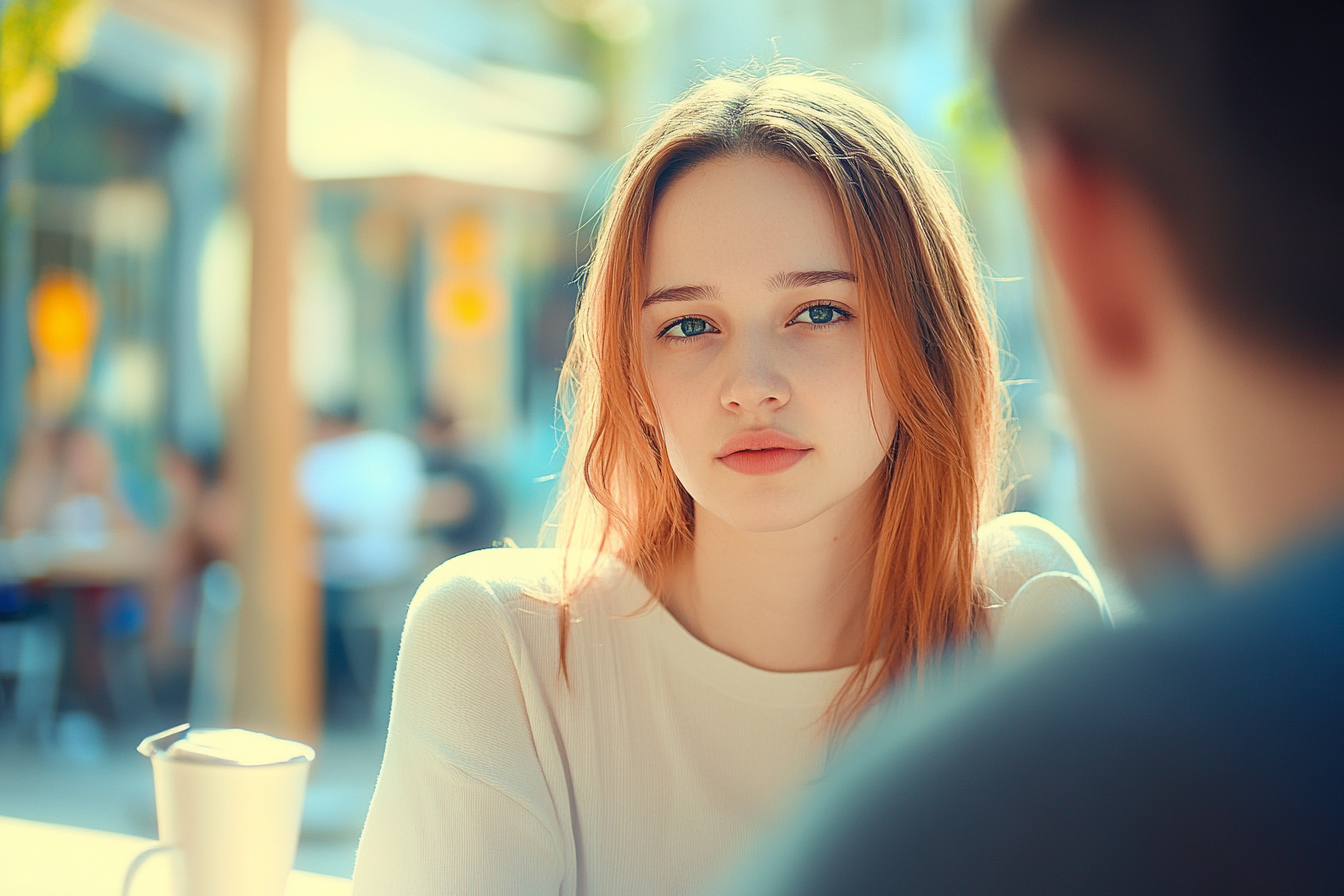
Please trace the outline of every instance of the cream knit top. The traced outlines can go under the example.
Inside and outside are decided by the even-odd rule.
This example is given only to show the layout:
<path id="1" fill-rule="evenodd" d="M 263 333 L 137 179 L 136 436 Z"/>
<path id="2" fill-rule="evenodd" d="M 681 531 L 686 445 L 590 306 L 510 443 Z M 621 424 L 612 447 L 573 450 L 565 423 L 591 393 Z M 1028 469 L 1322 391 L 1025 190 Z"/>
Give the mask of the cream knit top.
<path id="1" fill-rule="evenodd" d="M 559 674 L 558 613 L 553 605 L 532 596 L 555 592 L 562 556 L 552 549 L 495 549 L 453 558 L 429 576 L 411 604 L 401 644 L 385 757 L 358 851 L 354 877 L 355 896 L 448 896 L 458 894 L 681 894 L 708 880 L 806 790 L 822 771 L 828 736 L 821 717 L 852 669 L 783 673 L 755 669 L 696 640 L 616 559 L 602 558 L 596 575 L 571 603 L 567 685 Z M 1106 608 L 1094 573 L 1068 536 L 1036 516 L 1011 514 L 988 525 L 979 538 L 992 591 L 1010 596 L 997 618 L 996 649 L 1020 651 L 1065 626 L 1103 624 Z"/>

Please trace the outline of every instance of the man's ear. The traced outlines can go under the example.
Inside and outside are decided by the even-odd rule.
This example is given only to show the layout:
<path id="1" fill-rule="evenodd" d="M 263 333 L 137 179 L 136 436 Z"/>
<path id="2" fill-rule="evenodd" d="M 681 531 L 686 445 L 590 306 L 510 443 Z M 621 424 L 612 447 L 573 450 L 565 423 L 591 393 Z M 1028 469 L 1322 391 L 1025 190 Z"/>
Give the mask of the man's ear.
<path id="1" fill-rule="evenodd" d="M 1059 285 L 1057 300 L 1075 321 L 1081 346 L 1097 366 L 1115 373 L 1136 373 L 1146 365 L 1152 349 L 1154 292 L 1160 288 L 1162 258 L 1156 257 L 1157 221 L 1136 189 L 1115 169 L 1051 132 L 1037 131 L 1019 140 L 1024 184 L 1042 249 Z"/>

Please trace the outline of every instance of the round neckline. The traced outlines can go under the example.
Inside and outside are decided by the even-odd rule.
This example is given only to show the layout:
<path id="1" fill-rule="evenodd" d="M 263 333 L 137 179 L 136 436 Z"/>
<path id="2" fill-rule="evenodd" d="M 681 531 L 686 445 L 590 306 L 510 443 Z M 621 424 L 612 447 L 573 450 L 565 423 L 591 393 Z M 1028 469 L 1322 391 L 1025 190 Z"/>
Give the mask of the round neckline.
<path id="1" fill-rule="evenodd" d="M 747 703 L 821 709 L 830 703 L 857 667 L 851 666 L 825 670 L 786 672 L 762 669 L 723 652 L 703 642 L 682 625 L 659 598 L 654 597 L 639 577 L 613 557 L 615 564 L 639 599 L 632 612 L 616 619 L 646 628 L 649 640 L 659 653 L 689 675 L 721 692 Z"/>

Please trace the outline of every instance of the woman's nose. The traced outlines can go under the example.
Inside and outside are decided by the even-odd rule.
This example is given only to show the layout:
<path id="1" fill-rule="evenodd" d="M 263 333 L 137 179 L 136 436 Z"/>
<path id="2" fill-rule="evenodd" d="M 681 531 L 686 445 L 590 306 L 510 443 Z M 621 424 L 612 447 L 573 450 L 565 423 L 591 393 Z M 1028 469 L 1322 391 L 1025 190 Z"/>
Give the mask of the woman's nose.
<path id="1" fill-rule="evenodd" d="M 777 409 L 788 402 L 791 391 L 779 357 L 771 349 L 768 340 L 760 338 L 736 339 L 737 344 L 723 356 L 728 368 L 725 373 L 721 402 L 726 409 L 737 412 L 765 409 Z"/>

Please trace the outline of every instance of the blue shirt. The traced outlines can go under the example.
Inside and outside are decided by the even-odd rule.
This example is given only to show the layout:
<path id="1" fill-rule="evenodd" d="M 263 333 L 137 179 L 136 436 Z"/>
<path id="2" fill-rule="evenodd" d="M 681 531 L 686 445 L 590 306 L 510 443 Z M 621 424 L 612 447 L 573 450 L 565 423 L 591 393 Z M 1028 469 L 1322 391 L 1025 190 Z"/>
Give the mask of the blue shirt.
<path id="1" fill-rule="evenodd" d="M 1182 598 L 1132 627 L 1080 640 L 1025 667 L 978 684 L 919 714 L 893 712 L 837 767 L 808 809 L 720 891 L 753 894 L 928 893 L 1344 892 L 1344 533 L 1336 532 L 1230 586 L 1189 579 L 1178 586 Z"/>

